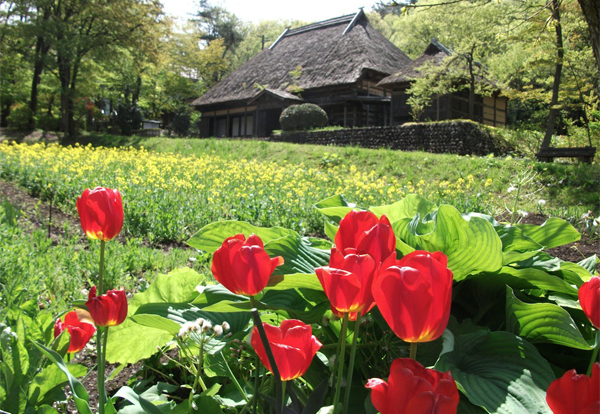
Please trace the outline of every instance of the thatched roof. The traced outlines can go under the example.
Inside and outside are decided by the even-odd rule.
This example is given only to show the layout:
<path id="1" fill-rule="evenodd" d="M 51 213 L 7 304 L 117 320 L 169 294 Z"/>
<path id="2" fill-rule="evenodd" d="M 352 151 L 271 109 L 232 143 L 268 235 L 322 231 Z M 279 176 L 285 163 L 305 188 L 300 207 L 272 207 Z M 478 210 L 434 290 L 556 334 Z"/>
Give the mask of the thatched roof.
<path id="1" fill-rule="evenodd" d="M 312 89 L 336 85 L 351 84 L 357 82 L 367 69 L 386 75 L 396 72 L 410 62 L 410 58 L 370 25 L 362 9 L 358 13 L 344 16 L 285 31 L 269 49 L 265 49 L 193 102 L 194 106 L 201 107 L 224 102 L 236 101 L 247 102 L 267 87 L 270 91 L 285 91 L 289 86 L 306 91 Z M 301 73 L 299 77 L 290 75 L 294 71 Z"/>
<path id="2" fill-rule="evenodd" d="M 423 75 L 419 69 L 428 63 L 434 66 L 438 66 L 442 64 L 445 58 L 451 55 L 451 51 L 434 39 L 433 39 L 422 55 L 407 65 L 399 71 L 381 80 L 378 85 L 382 86 L 408 82 Z"/>

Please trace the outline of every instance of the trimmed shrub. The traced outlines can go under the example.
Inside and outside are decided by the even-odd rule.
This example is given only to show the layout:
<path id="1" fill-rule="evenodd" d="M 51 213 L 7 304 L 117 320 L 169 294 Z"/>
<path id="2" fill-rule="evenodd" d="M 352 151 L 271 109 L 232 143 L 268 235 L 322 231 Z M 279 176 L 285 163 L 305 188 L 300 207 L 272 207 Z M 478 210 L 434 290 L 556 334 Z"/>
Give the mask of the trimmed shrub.
<path id="1" fill-rule="evenodd" d="M 137 105 L 126 104 L 120 103 L 117 108 L 116 122 L 122 134 L 127 136 L 131 135 L 133 131 L 141 128 L 143 117 L 141 112 Z"/>
<path id="2" fill-rule="evenodd" d="M 325 111 L 317 105 L 309 103 L 304 103 L 306 104 L 293 105 L 283 110 L 279 120 L 282 130 L 285 131 L 304 130 L 325 127 L 328 123 L 328 117 Z"/>
<path id="3" fill-rule="evenodd" d="M 27 104 L 23 103 L 16 103 L 11 108 L 10 114 L 7 118 L 8 124 L 11 129 L 20 130 L 25 130 L 29 129 L 29 123 L 33 115 L 31 110 Z"/>

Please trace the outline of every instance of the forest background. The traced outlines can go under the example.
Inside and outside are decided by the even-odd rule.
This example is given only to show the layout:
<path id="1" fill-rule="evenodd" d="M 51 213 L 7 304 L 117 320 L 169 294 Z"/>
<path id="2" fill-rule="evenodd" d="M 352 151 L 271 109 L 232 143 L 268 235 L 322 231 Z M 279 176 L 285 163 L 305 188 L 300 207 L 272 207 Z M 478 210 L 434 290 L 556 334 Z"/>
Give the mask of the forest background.
<path id="1" fill-rule="evenodd" d="M 262 21 L 257 24 L 245 22 L 244 17 L 204 0 L 198 2 L 194 17 L 183 23 L 165 15 L 161 2 L 149 0 L 62 0 L 2 1 L 0 5 L 0 93 L 1 125 L 24 129 L 63 130 L 66 143 L 75 139 L 79 131 L 114 124 L 126 135 L 138 128 L 142 119 L 158 120 L 171 129 L 193 135 L 195 122 L 201 115 L 191 109 L 189 103 L 277 39 L 286 27 L 298 27 L 311 22 L 291 21 Z M 367 13 L 371 24 L 413 59 L 417 58 L 434 37 L 453 51 L 455 57 L 478 63 L 482 76 L 492 80 L 510 98 L 508 112 L 512 136 L 532 147 L 539 147 L 544 137 L 556 146 L 598 145 L 600 134 L 598 89 L 600 69 L 594 55 L 593 22 L 581 9 L 586 0 L 491 0 L 451 1 L 432 8 L 413 0 L 409 4 L 380 3 Z M 422 103 L 436 93 L 444 93 L 457 85 L 451 79 L 464 77 L 466 65 L 448 65 L 442 78 L 433 70 L 412 87 L 413 102 Z"/>

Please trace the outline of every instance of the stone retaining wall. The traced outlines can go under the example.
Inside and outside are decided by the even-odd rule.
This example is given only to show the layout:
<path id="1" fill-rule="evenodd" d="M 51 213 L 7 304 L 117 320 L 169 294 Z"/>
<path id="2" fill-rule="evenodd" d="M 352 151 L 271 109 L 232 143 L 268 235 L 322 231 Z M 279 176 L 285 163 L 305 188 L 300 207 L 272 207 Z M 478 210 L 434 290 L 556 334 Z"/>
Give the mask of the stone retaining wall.
<path id="1" fill-rule="evenodd" d="M 304 132 L 284 133 L 280 135 L 272 135 L 269 140 L 274 141 L 322 145 L 345 146 L 358 146 L 366 148 L 386 148 L 407 151 L 422 151 L 434 153 L 447 153 L 465 155 L 486 155 L 490 154 L 501 155 L 511 151 L 508 145 L 500 140 L 478 124 L 470 121 L 450 121 L 448 122 L 420 123 L 410 123 L 399 126 L 385 127 L 358 128 L 333 131 Z"/>

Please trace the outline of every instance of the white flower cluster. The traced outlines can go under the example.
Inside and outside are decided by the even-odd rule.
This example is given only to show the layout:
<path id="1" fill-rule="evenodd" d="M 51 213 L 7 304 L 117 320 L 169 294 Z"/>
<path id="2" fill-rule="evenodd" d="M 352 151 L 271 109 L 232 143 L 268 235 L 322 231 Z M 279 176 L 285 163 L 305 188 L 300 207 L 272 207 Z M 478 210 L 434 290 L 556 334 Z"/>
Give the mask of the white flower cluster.
<path id="1" fill-rule="evenodd" d="M 220 325 L 213 326 L 211 322 L 203 318 L 199 318 L 194 321 L 189 321 L 182 324 L 178 334 L 180 338 L 192 333 L 206 334 L 212 331 L 214 335 L 219 336 L 226 332 L 230 330 L 230 325 L 225 321 Z"/>

